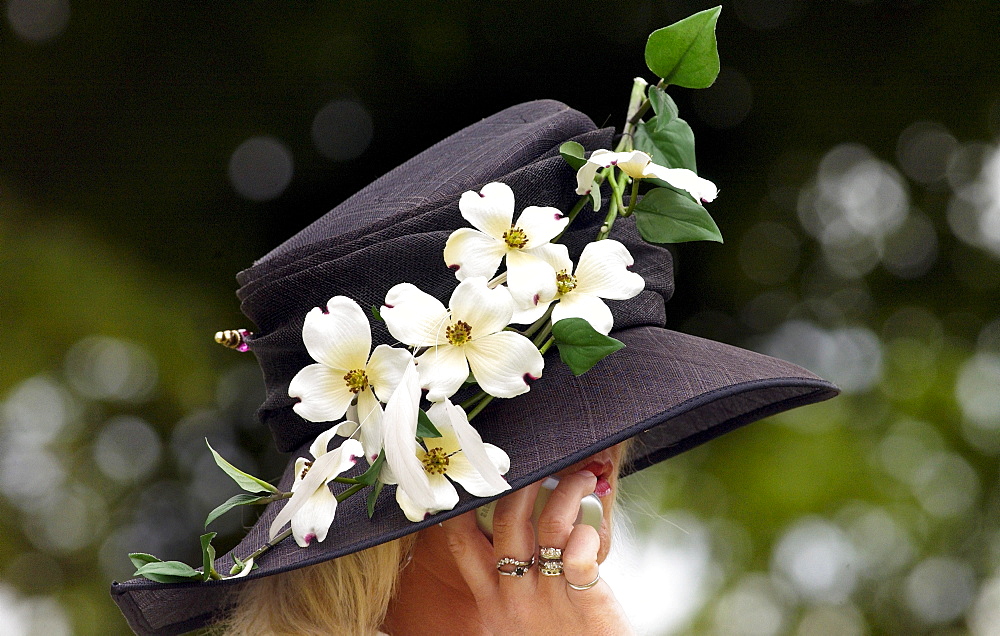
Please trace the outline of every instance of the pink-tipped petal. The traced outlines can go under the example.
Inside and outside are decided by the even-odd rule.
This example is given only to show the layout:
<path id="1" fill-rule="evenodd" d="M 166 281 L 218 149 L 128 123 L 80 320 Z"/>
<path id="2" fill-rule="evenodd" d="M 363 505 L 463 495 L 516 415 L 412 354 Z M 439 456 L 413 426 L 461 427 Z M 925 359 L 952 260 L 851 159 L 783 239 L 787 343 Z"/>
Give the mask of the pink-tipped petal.
<path id="1" fill-rule="evenodd" d="M 508 398 L 527 392 L 529 387 L 524 380 L 525 373 L 535 377 L 541 377 L 544 364 L 542 356 L 530 340 L 519 334 L 509 331 L 502 331 L 472 342 L 464 347 L 471 369 L 481 389 L 494 396 Z"/>
<path id="2" fill-rule="evenodd" d="M 471 277 L 480 276 L 488 278 L 493 276 L 499 267 L 507 250 L 506 244 L 502 241 L 477 230 L 469 228 L 461 228 L 452 232 L 446 243 L 443 254 L 446 265 L 454 269 L 458 280 L 464 280 Z"/>
<path id="3" fill-rule="evenodd" d="M 548 243 L 565 229 L 569 221 L 568 217 L 562 215 L 558 209 L 551 207 L 530 206 L 525 208 L 514 224 L 525 232 L 528 240 L 525 248 L 530 250 Z"/>
<path id="4" fill-rule="evenodd" d="M 308 312 L 305 319 L 302 332 L 303 343 L 313 359 L 332 368 L 349 370 L 364 367 L 371 349 L 371 334 L 367 317 L 356 302 L 344 296 L 335 296 L 328 301 L 325 309 L 315 308 Z"/>
<path id="5" fill-rule="evenodd" d="M 613 239 L 607 239 L 590 243 L 583 250 L 575 275 L 577 284 L 572 294 L 587 294 L 607 299 L 622 300 L 632 298 L 644 289 L 644 279 L 639 275 L 629 270 L 633 263 L 633 258 L 624 245 Z"/>
<path id="6" fill-rule="evenodd" d="M 323 422 L 334 421 L 343 417 L 354 396 L 343 377 L 346 371 L 332 369 L 322 364 L 312 364 L 301 369 L 293 378 L 289 386 L 289 396 L 300 398 L 299 402 L 293 405 L 293 409 L 301 418 L 314 422 Z"/>
<path id="7" fill-rule="evenodd" d="M 470 191 L 463 193 L 459 201 L 459 208 L 462 215 L 469 223 L 482 232 L 496 239 L 501 239 L 504 232 L 510 228 L 515 208 L 515 197 L 510 187 L 505 184 L 497 182 L 486 184 L 479 193 Z"/>
<path id="8" fill-rule="evenodd" d="M 448 311 L 440 301 L 409 283 L 401 283 L 388 290 L 381 314 L 391 335 L 402 343 L 413 346 L 431 346 L 445 341 L 445 329 L 448 323 Z"/>

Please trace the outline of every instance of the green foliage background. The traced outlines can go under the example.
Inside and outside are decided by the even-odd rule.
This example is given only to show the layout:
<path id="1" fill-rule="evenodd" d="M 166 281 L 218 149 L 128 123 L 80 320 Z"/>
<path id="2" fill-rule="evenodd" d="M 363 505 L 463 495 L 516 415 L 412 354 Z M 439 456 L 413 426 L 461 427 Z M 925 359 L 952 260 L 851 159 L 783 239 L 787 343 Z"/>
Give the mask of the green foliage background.
<path id="1" fill-rule="evenodd" d="M 130 575 L 130 549 L 196 563 L 203 516 L 235 490 L 213 465 L 202 438 L 247 471 L 269 478 L 284 464 L 253 417 L 261 382 L 252 361 L 211 343 L 215 330 L 246 325 L 233 295 L 235 273 L 380 174 L 463 126 L 519 101 L 554 97 L 586 113 L 598 124 L 621 125 L 632 76 L 647 75 L 642 52 L 648 33 L 714 2 L 115 3 L 11 0 L 0 28 L 0 331 L 0 611 L 10 632 L 63 613 L 77 634 L 121 633 L 127 629 L 107 595 L 108 581 Z M 669 327 L 791 357 L 845 385 L 843 397 L 737 431 L 636 477 L 649 515 L 636 519 L 640 543 L 650 531 L 669 546 L 703 535 L 711 563 L 688 613 L 661 629 L 694 633 L 995 633 L 1000 627 L 1000 489 L 1000 386 L 1000 169 L 994 161 L 1000 125 L 1000 13 L 990 0 L 736 0 L 724 3 L 717 30 L 723 71 L 715 88 L 670 91 L 696 135 L 700 173 L 720 186 L 721 197 L 709 207 L 727 242 L 678 246 L 677 294 L 668 307 Z M 259 203 L 238 195 L 227 174 L 231 154 L 248 138 L 279 139 L 293 159 L 292 179 L 276 198 Z M 357 102 L 369 113 L 373 136 L 354 159 L 337 161 L 318 151 L 310 135 L 317 111 L 336 99 Z M 56 10 L 30 14 L 44 28 L 67 6 L 65 26 L 44 42 L 25 38 L 25 6 Z M 226 549 L 239 533 L 240 515 L 231 512 L 215 543 Z M 917 153 L 912 139 L 937 139 L 944 156 Z M 658 522 L 656 516 L 686 529 L 688 538 Z"/>

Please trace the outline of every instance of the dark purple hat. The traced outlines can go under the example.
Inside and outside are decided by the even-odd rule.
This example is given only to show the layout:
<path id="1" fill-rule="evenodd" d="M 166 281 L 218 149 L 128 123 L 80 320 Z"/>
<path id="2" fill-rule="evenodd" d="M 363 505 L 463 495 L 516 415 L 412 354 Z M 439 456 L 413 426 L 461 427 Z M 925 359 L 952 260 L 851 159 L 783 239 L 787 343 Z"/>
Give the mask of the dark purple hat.
<path id="1" fill-rule="evenodd" d="M 440 253 L 451 231 L 467 226 L 458 209 L 460 194 L 498 180 L 512 187 L 519 209 L 530 204 L 568 210 L 576 201 L 574 173 L 557 152 L 563 141 L 576 140 L 588 151 L 612 147 L 613 129 L 598 129 L 588 117 L 555 101 L 538 101 L 514 106 L 452 135 L 369 185 L 238 275 L 243 312 L 257 325 L 251 347 L 263 370 L 268 395 L 259 412 L 280 450 L 294 452 L 278 487 L 290 489 L 295 457 L 308 455 L 309 444 L 331 424 L 305 421 L 294 412 L 287 388 L 295 373 L 313 361 L 301 342 L 305 313 L 336 295 L 350 296 L 362 307 L 381 306 L 390 287 L 406 281 L 444 301 L 457 286 Z M 581 376 L 574 376 L 554 352 L 547 355 L 544 375 L 527 393 L 512 399 L 496 399 L 473 421 L 483 440 L 507 451 L 512 465 L 505 478 L 516 490 L 628 438 L 636 438 L 625 473 L 637 471 L 762 417 L 835 396 L 837 387 L 798 366 L 749 351 L 665 329 L 665 305 L 673 291 L 671 253 L 641 240 L 630 217 L 616 222 L 611 236 L 626 245 L 635 260 L 632 270 L 645 278 L 645 290 L 630 300 L 609 302 L 615 320 L 612 335 L 626 345 Z M 407 520 L 387 489 L 379 496 L 373 518 L 368 518 L 365 497 L 352 497 L 341 503 L 326 540 L 301 549 L 289 538 L 263 555 L 246 578 L 196 583 L 161 584 L 141 578 L 113 584 L 111 592 L 133 630 L 141 634 L 174 634 L 196 629 L 220 617 L 244 581 L 318 563 L 384 543 L 474 508 L 488 500 L 463 493 L 457 507 L 414 524 Z M 268 527 L 285 502 L 271 503 L 238 547 L 218 560 L 217 570 L 227 573 L 236 555 L 244 557 L 268 541 Z M 604 215 L 583 212 L 563 239 L 574 259 L 593 236 Z M 394 342 L 382 323 L 372 322 L 373 344 Z"/>

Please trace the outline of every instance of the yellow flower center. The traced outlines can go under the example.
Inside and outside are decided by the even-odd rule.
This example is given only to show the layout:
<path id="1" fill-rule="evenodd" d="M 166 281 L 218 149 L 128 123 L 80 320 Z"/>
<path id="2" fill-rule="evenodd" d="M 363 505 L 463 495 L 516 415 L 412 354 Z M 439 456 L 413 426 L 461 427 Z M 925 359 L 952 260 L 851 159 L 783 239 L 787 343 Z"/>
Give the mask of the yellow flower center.
<path id="1" fill-rule="evenodd" d="M 557 272 L 556 277 L 557 291 L 559 295 L 564 295 L 572 291 L 577 285 L 577 281 L 574 275 L 570 274 L 569 275 L 565 269 Z"/>
<path id="2" fill-rule="evenodd" d="M 355 369 L 349 371 L 343 378 L 346 383 L 348 388 L 352 393 L 357 394 L 363 391 L 369 387 L 369 381 L 364 369 Z"/>
<path id="3" fill-rule="evenodd" d="M 444 474 L 449 464 L 449 456 L 441 447 L 436 447 L 427 450 L 422 460 L 425 471 L 429 474 Z"/>
<path id="4" fill-rule="evenodd" d="M 502 237 L 510 249 L 522 249 L 528 244 L 528 238 L 525 232 L 520 228 L 513 226 L 504 233 Z"/>
<path id="5" fill-rule="evenodd" d="M 449 343 L 454 346 L 460 346 L 465 344 L 471 340 L 471 333 L 472 329 L 470 325 L 463 321 L 457 321 L 456 323 L 446 328 L 446 337 Z"/>

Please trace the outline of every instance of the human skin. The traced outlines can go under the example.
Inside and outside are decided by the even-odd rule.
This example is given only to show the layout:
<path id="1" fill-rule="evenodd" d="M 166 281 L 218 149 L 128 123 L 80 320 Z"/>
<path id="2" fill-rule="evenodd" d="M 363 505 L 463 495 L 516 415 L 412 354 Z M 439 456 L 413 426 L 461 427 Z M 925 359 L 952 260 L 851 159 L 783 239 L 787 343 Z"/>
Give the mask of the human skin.
<path id="1" fill-rule="evenodd" d="M 424 530 L 418 536 L 411 561 L 401 573 L 398 591 L 389 608 L 382 630 L 392 635 L 426 635 L 549 634 L 626 635 L 634 632 L 608 584 L 602 580 L 588 590 L 572 590 L 566 581 L 582 586 L 594 580 L 611 547 L 611 518 L 622 451 L 621 444 L 596 454 L 558 473 L 561 481 L 551 495 L 539 519 L 537 540 L 531 518 L 540 481 L 500 499 L 494 512 L 492 544 L 478 528 L 474 510 Z M 574 525 L 581 499 L 596 490 L 603 497 L 604 517 L 599 531 L 585 524 Z M 538 546 L 563 548 L 564 576 L 540 576 L 537 564 Z M 537 563 L 521 578 L 500 575 L 495 567 L 498 560 L 506 556 L 527 561 L 534 554 Z"/>

